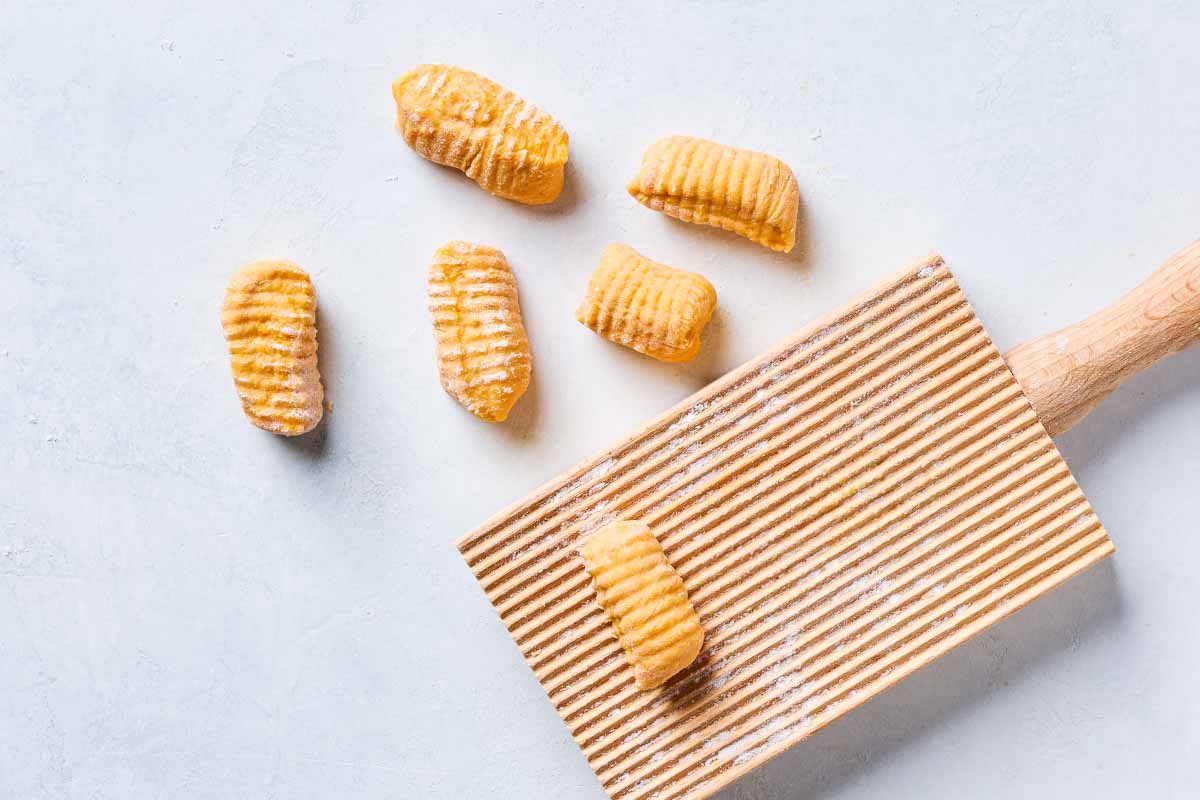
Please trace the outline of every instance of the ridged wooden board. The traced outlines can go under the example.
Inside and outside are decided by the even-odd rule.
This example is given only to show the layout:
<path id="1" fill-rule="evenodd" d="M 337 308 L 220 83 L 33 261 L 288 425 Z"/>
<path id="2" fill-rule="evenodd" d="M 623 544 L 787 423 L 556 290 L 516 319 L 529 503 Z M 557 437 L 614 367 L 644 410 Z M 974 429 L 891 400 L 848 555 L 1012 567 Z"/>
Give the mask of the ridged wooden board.
<path id="1" fill-rule="evenodd" d="M 943 260 L 931 256 L 689 398 L 617 446 L 577 466 L 463 537 L 458 547 L 610 796 L 622 800 L 707 796 L 1114 551 L 1109 538 Z M 578 557 L 581 541 L 601 525 L 616 518 L 640 518 L 652 527 L 684 581 L 707 632 L 697 663 L 655 691 L 639 691 Z"/>

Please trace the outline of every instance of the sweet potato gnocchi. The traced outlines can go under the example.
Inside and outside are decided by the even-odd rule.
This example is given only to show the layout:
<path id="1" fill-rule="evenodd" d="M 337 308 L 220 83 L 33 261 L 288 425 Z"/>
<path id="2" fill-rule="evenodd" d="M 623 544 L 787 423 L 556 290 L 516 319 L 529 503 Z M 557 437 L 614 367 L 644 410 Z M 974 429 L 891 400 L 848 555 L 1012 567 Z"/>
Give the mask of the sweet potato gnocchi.
<path id="1" fill-rule="evenodd" d="M 799 202 L 798 186 L 791 170 L 783 161 L 768 155 L 686 136 L 670 136 L 657 141 L 645 151 L 640 169 L 628 185 L 628 191 L 639 203 L 678 219 L 728 230 L 777 251 L 789 252 L 794 246 Z"/>
<path id="2" fill-rule="evenodd" d="M 256 426 L 273 433 L 289 436 L 303 434 L 313 429 L 322 420 L 324 392 L 317 365 L 316 310 L 315 290 L 308 273 L 288 261 L 259 261 L 242 268 L 232 276 L 226 288 L 221 314 L 221 324 L 229 348 L 233 379 L 246 416 Z"/>
<path id="3" fill-rule="evenodd" d="M 406 142 L 423 158 L 460 170 L 491 194 L 527 204 L 546 204 L 557 198 L 562 190 L 568 153 L 568 134 L 552 116 L 485 77 L 455 66 L 424 64 L 413 69 L 394 81 L 392 89 L 397 106 L 397 124 Z"/>
<path id="4" fill-rule="evenodd" d="M 487 421 L 502 422 L 529 385 L 532 359 L 520 309 L 515 278 L 503 253 L 492 247 L 453 240 L 437 250 L 429 269 L 427 302 L 433 321 L 440 377 L 444 389 L 470 412 Z"/>
<path id="5" fill-rule="evenodd" d="M 585 297 L 576 312 L 576 319 L 602 337 L 663 361 L 680 362 L 693 358 L 699 351 L 701 333 L 713 314 L 716 304 L 716 291 L 701 275 L 665 265 L 644 257 L 626 244 L 614 243 L 606 248 L 599 264 L 589 279 Z"/>
<path id="6" fill-rule="evenodd" d="M 637 686 L 643 690 L 657 687 L 692 663 L 700 651 L 704 640 L 704 631 L 680 577 L 669 563 L 659 542 L 644 523 L 636 521 L 619 521 L 606 526 L 586 541 L 581 551 L 586 570 L 591 575 L 599 603 L 609 616 L 632 669 Z"/>

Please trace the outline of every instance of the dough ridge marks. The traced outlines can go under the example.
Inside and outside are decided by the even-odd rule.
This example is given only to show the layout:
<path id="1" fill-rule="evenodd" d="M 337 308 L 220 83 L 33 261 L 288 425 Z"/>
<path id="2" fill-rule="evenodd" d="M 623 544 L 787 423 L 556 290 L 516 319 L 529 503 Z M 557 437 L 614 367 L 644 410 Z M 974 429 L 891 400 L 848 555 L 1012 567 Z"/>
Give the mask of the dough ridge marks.
<path id="1" fill-rule="evenodd" d="M 502 422 L 529 385 L 532 359 L 520 309 L 515 278 L 502 252 L 496 248 L 454 240 L 437 249 L 429 269 L 427 303 L 433 322 L 440 378 L 444 389 L 469 411 L 487 421 Z"/>
<path id="2" fill-rule="evenodd" d="M 585 297 L 576 312 L 576 319 L 602 337 L 662 361 L 679 362 L 690 360 L 699 352 L 702 331 L 712 317 L 716 304 L 716 292 L 710 283 L 698 274 L 671 267 L 644 257 L 627 245 L 615 243 L 607 247 L 598 266 L 590 278 Z"/>
<path id="3" fill-rule="evenodd" d="M 687 136 L 671 136 L 656 141 L 645 151 L 640 169 L 628 185 L 628 191 L 640 204 L 683 221 L 720 228 L 735 233 L 776 251 L 789 252 L 794 247 L 799 203 L 798 185 L 789 166 L 773 156 Z"/>
<path id="4" fill-rule="evenodd" d="M 643 690 L 656 688 L 693 662 L 703 645 L 704 633 L 681 579 L 668 561 L 659 542 L 643 522 L 620 521 L 605 526 L 585 543 L 581 553 L 594 585 L 599 603 L 609 615 L 633 672 L 635 683 Z"/>
<path id="5" fill-rule="evenodd" d="M 392 89 L 397 106 L 397 124 L 406 142 L 423 158 L 460 170 L 491 194 L 526 204 L 549 204 L 561 194 L 568 155 L 568 134 L 552 116 L 486 77 L 455 66 L 426 64 L 418 66 L 394 81 Z"/>
<path id="6" fill-rule="evenodd" d="M 316 298 L 312 280 L 303 269 L 287 261 L 259 261 L 242 268 L 229 280 L 222 305 L 221 324 L 229 349 L 234 382 L 246 416 L 256 427 L 285 436 L 301 435 L 315 428 L 322 418 L 324 393 L 317 365 Z"/>

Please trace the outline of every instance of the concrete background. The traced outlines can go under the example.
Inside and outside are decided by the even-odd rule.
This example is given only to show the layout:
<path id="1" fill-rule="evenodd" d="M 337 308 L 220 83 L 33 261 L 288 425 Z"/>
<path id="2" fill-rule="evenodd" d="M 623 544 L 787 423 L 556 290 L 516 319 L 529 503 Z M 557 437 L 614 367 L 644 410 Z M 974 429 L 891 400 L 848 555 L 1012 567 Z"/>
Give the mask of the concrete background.
<path id="1" fill-rule="evenodd" d="M 1200 230 L 1200 8 L 1190 2 L 777 3 L 493 4 L 223 0 L 124 3 L 3 1 L 0 28 L 0 793 L 3 798 L 602 798 L 599 786 L 451 543 L 493 511 L 931 248 L 944 253 L 1002 350 L 1081 317 L 1127 290 Z M 795 748 L 721 798 L 1196 797 L 1200 709 L 1196 497 L 1200 444 L 1200 352 L 1189 352 L 1136 379 L 1059 443 L 1119 548 L 1115 558 Z M 491 198 L 463 177 L 416 158 L 394 131 L 390 79 L 421 61 L 457 62 L 491 76 L 556 114 L 572 135 L 568 189 L 556 205 L 538 210 Z M 244 261 L 288 257 L 312 271 L 320 299 L 321 369 L 334 409 L 315 436 L 288 442 L 253 429 L 239 413 L 217 317 L 224 280 Z M 535 357 L 535 384 L 506 425 L 491 427 L 462 412 L 437 384 L 422 286 L 429 254 L 452 236 L 501 246 L 516 270 Z M 728 235 L 679 224 L 638 207 L 622 190 L 650 140 L 679 131 L 773 152 L 795 167 L 804 202 L 802 246 L 782 257 Z M 696 362 L 672 368 L 604 343 L 570 316 L 602 247 L 612 239 L 710 277 L 721 295 L 720 313 Z"/>

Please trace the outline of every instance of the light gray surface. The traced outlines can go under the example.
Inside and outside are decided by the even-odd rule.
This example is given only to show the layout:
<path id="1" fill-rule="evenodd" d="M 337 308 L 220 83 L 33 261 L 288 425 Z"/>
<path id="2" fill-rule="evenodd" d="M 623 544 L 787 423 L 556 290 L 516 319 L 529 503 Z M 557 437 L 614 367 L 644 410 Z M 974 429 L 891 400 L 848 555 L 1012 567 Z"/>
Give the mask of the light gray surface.
<path id="1" fill-rule="evenodd" d="M 600 788 L 451 543 L 490 513 L 931 248 L 945 254 L 1001 349 L 1079 318 L 1124 291 L 1200 231 L 1200 10 L 1192 3 L 1008 3 L 824 3 L 805 10 L 745 3 L 671 4 L 654 11 L 546 3 L 502 12 L 493 3 L 274 2 L 55 3 L 7 0 L 0 25 L 0 681 L 0 798 L 601 798 Z M 1188 797 L 1200 791 L 1193 761 L 1200 744 L 1197 487 L 1200 441 L 1200 352 L 1188 353 L 1138 378 L 1060 444 L 1118 546 L 1118 556 L 790 751 L 721 798 Z M 390 79 L 419 61 L 453 61 L 488 74 L 559 116 L 572 136 L 568 188 L 556 206 L 535 210 L 491 198 L 461 176 L 419 160 L 394 131 Z M 334 408 L 315 437 L 289 442 L 252 429 L 238 410 L 217 318 L 222 285 L 234 268 L 256 257 L 289 257 L 312 271 L 320 298 L 321 368 Z M 430 252 L 452 236 L 501 246 L 516 270 L 535 356 L 535 384 L 506 425 L 491 427 L 462 412 L 437 386 L 422 292 Z M 640 209 L 622 190 L 646 143 L 678 131 L 774 152 L 794 166 L 804 197 L 803 243 L 789 258 Z M 720 292 L 720 314 L 694 364 L 667 367 L 599 341 L 570 316 L 603 245 L 614 239 L 708 276 Z"/>

